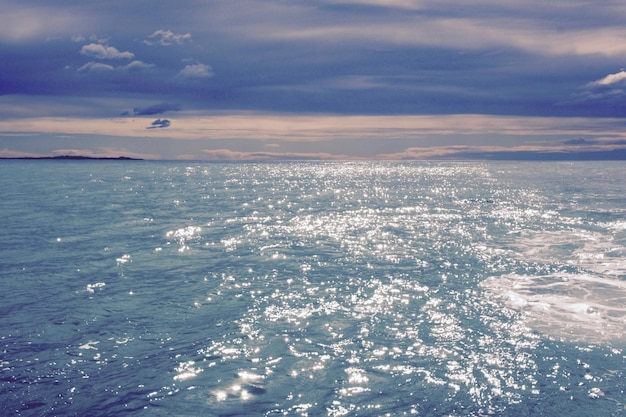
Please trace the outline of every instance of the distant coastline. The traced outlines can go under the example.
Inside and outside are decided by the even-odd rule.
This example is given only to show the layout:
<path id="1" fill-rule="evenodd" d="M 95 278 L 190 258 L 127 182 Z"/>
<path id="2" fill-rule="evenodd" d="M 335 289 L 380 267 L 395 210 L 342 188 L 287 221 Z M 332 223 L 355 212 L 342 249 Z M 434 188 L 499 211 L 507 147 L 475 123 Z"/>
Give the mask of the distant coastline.
<path id="1" fill-rule="evenodd" d="M 140 158 L 134 158 L 122 156 L 118 157 L 93 157 L 77 155 L 62 155 L 60 156 L 54 156 L 32 157 L 1 157 L 0 159 L 5 160 L 123 160 L 125 161 L 129 160 L 133 161 L 144 160 Z"/>

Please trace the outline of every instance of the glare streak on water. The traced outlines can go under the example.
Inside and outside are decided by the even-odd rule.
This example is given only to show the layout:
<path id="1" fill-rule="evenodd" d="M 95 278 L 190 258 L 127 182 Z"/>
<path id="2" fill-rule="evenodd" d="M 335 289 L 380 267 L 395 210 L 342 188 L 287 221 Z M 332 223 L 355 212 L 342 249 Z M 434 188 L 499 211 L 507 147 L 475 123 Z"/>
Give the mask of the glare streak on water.
<path id="1" fill-rule="evenodd" d="M 3 192 L 0 273 L 0 362 L 0 415 L 262 415 L 331 416 L 426 415 L 430 416 L 619 415 L 626 412 L 624 334 L 626 327 L 626 185 L 619 182 L 626 170 L 621 164 L 307 162 L 219 164 L 8 161 L 0 165 Z"/>

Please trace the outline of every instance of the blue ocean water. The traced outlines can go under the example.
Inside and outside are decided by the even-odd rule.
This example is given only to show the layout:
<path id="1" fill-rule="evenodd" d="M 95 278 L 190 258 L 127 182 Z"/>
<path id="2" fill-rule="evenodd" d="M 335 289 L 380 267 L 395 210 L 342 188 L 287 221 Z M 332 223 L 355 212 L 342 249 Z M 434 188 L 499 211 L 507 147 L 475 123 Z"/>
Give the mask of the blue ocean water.
<path id="1" fill-rule="evenodd" d="M 403 416 L 615 416 L 626 414 L 626 167 L 623 163 L 335 162 L 221 163 L 124 161 L 3 161 L 0 165 L 0 416 Z"/>

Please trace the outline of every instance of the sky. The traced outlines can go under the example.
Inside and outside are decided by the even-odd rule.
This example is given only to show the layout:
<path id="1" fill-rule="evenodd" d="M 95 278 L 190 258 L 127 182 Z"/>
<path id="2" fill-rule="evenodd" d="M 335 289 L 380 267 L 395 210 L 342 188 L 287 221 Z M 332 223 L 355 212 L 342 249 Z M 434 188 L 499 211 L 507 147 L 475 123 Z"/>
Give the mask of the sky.
<path id="1" fill-rule="evenodd" d="M 622 0 L 473 0 L 201 0 L 153 1 L 141 0 L 2 0 L 0 19 L 0 157 L 72 155 L 194 160 L 353 159 L 403 160 L 422 159 L 626 159 L 626 3 Z"/>

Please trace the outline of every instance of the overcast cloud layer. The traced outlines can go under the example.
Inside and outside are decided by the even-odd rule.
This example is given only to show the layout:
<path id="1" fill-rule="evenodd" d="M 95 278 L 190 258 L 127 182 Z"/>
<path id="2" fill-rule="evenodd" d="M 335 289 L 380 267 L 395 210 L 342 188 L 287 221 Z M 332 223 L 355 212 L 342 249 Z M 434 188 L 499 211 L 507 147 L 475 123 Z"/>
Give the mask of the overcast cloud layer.
<path id="1" fill-rule="evenodd" d="M 158 159 L 408 159 L 471 158 L 520 159 L 623 159 L 626 152 L 626 1 L 592 1 L 434 0 L 223 0 L 160 2 L 143 1 L 5 0 L 0 18 L 0 157 L 75 154 L 94 156 L 131 156 Z"/>

